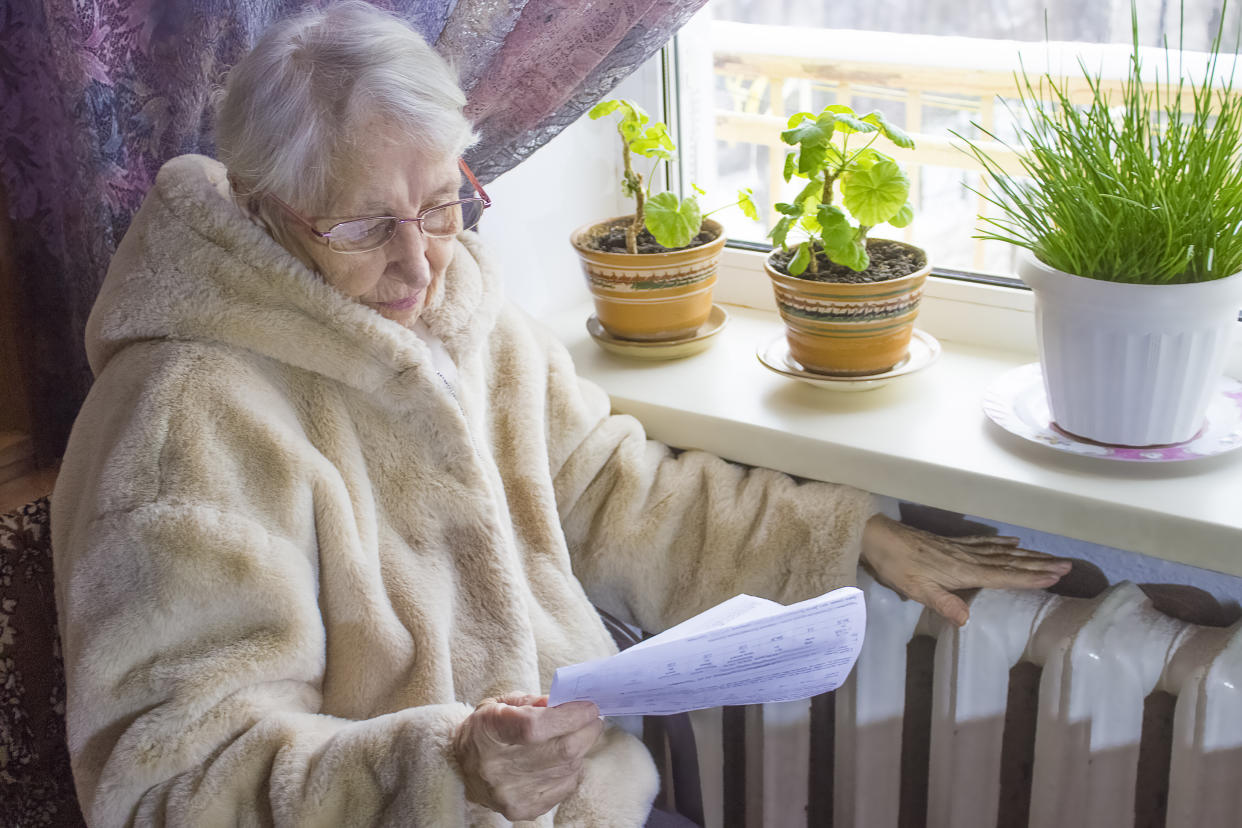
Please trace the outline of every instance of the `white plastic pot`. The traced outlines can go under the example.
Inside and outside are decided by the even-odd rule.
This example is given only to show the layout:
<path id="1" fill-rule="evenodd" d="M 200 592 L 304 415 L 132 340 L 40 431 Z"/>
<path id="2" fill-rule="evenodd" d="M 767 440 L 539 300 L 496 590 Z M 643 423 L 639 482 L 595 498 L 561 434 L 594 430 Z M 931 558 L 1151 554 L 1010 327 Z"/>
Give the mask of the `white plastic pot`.
<path id="1" fill-rule="evenodd" d="M 1085 278 L 1053 269 L 1026 252 L 1019 262 L 1019 276 L 1035 293 L 1037 341 L 1052 418 L 1059 427 L 1075 435 L 1103 443 L 1138 446 L 1178 443 L 1191 439 L 1203 426 L 1205 410 L 1217 388 L 1242 304 L 1242 273 L 1210 282 L 1168 285 L 1123 284 Z"/>

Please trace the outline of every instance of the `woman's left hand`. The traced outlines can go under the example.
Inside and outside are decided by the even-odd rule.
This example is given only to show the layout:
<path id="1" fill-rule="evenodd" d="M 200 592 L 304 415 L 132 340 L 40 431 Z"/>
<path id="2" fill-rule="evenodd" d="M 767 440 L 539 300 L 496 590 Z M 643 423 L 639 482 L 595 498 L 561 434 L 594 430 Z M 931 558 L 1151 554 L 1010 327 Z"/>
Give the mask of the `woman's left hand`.
<path id="1" fill-rule="evenodd" d="M 920 602 L 953 623 L 962 626 L 970 615 L 966 603 L 951 591 L 976 587 L 1009 589 L 1044 588 L 1053 585 L 1071 569 L 1071 562 L 1034 551 L 1018 548 L 1018 538 L 999 536 L 944 537 L 905 525 L 882 514 L 876 514 L 866 523 L 862 538 L 861 561 L 879 582 L 906 597 Z"/>

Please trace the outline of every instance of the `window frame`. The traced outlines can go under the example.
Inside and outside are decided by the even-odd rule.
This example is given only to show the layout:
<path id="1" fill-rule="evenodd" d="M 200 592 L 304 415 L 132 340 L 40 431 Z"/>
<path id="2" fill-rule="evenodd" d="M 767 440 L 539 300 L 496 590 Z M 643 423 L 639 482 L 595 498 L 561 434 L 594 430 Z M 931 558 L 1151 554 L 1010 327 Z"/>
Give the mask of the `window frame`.
<path id="1" fill-rule="evenodd" d="M 661 49 L 659 53 L 661 109 L 661 119 L 666 123 L 677 146 L 682 147 L 684 138 L 680 86 L 680 41 L 682 34 L 678 31 Z M 937 267 L 933 264 L 931 277 L 971 284 L 978 284 L 1029 292 L 1030 288 L 1015 276 L 1010 277 L 994 274 Z M 664 162 L 663 169 L 669 189 L 685 197 L 687 176 L 683 152 L 679 152 L 673 162 Z M 766 255 L 774 249 L 773 245 L 750 241 L 727 239 L 726 249 L 759 252 Z"/>
<path id="2" fill-rule="evenodd" d="M 659 52 L 661 105 L 663 109 L 662 117 L 679 148 L 683 147 L 683 121 L 680 86 L 680 41 L 682 34 L 678 31 Z M 978 285 L 990 290 L 995 289 L 1010 290 L 1029 295 L 1032 290 L 1018 277 L 967 270 L 939 267 L 933 264 L 930 275 L 931 279 L 955 282 L 964 287 Z M 664 162 L 663 167 L 669 189 L 685 197 L 687 175 L 684 162 L 685 154 L 679 151 L 673 162 Z M 761 253 L 766 255 L 774 249 L 773 245 L 749 241 L 728 239 L 725 246 L 729 250 Z M 983 304 L 990 304 L 989 294 L 985 290 L 975 298 Z M 961 295 L 964 301 L 970 301 L 969 295 Z M 1242 324 L 1242 309 L 1237 318 Z"/>

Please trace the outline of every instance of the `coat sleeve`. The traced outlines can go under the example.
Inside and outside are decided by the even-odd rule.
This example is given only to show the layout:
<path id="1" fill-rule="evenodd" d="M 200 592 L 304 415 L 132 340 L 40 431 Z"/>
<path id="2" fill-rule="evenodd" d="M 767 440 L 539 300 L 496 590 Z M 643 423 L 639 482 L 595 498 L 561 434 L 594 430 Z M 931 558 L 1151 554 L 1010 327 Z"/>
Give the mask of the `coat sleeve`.
<path id="1" fill-rule="evenodd" d="M 848 486 L 797 480 L 778 472 L 733 464 L 701 451 L 679 452 L 647 438 L 640 423 L 630 416 L 611 414 L 608 396 L 595 385 L 576 376 L 567 352 L 554 346 L 549 360 L 549 442 L 558 508 L 577 575 L 595 604 L 648 630 L 659 631 L 742 591 L 789 604 L 855 581 L 863 525 L 878 510 L 872 495 Z"/>
<path id="2" fill-rule="evenodd" d="M 464 795 L 452 755 L 451 736 L 470 709 L 461 703 L 416 707 L 365 720 L 348 720 L 318 713 L 325 654 L 324 632 L 316 601 L 316 568 L 312 553 L 273 534 L 247 516 L 181 504 L 156 503 L 94 520 L 88 530 L 90 542 L 59 558 L 61 627 L 67 674 L 70 745 L 80 802 L 90 825 L 248 825 L 327 826 L 378 824 L 398 814 L 409 825 L 465 824 Z"/>

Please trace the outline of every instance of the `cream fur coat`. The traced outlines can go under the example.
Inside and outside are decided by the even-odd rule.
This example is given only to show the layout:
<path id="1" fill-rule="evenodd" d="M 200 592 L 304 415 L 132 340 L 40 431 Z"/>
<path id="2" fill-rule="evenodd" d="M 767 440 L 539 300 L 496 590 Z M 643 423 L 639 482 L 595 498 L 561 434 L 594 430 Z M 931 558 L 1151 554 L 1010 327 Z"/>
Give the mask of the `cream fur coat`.
<path id="1" fill-rule="evenodd" d="M 556 667 L 615 652 L 591 604 L 657 631 L 741 590 L 789 603 L 853 580 L 862 525 L 874 510 L 870 496 L 849 488 L 809 483 L 648 442 L 635 419 L 610 415 L 607 395 L 579 378 L 561 346 L 503 298 L 474 234 L 464 234 L 444 284 L 423 315 L 460 370 L 455 394 L 432 368 L 427 346 L 417 336 L 329 288 L 247 220 L 227 199 L 223 166 L 205 157 L 185 156 L 167 163 L 119 248 L 88 325 L 87 348 L 97 380 L 73 431 L 52 504 L 57 593 L 68 685 L 68 743 L 82 809 L 91 825 L 450 826 L 507 824 L 499 815 L 467 802 L 451 749 L 453 731 L 483 698 L 508 692 L 546 692 Z M 590 755 L 581 785 L 538 825 L 637 826 L 644 823 L 658 780 L 641 742 L 611 727 Z"/>

